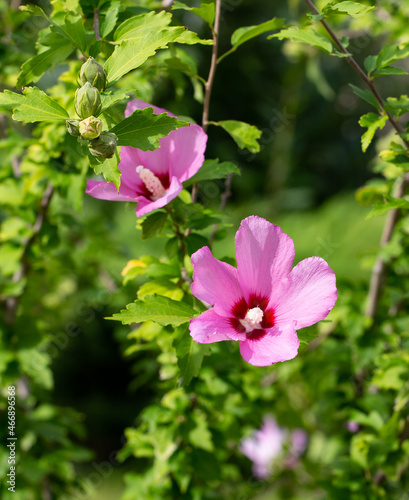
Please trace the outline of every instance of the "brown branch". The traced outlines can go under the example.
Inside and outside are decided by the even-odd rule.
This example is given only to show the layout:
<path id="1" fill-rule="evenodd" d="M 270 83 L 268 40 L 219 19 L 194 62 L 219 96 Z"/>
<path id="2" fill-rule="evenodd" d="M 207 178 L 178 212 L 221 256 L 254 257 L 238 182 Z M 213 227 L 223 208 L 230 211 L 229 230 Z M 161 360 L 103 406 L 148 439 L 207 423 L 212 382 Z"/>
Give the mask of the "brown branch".
<path id="1" fill-rule="evenodd" d="M 232 194 L 231 189 L 232 178 L 232 174 L 228 174 L 226 177 L 225 182 L 225 189 L 221 197 L 220 211 L 224 211 L 226 208 L 228 200 Z M 218 229 L 218 224 L 215 224 L 212 230 L 212 232 L 209 239 L 209 243 L 211 246 L 213 242 L 217 231 Z"/>
<path id="2" fill-rule="evenodd" d="M 96 38 L 97 41 L 101 40 L 101 38 L 99 30 L 99 25 L 100 17 L 99 10 L 97 7 L 94 11 L 93 28 Z"/>
<path id="3" fill-rule="evenodd" d="M 37 238 L 40 232 L 47 214 L 48 210 L 54 192 L 54 188 L 50 183 L 44 192 L 37 215 L 35 222 L 32 228 L 32 234 L 23 244 L 24 248 L 20 263 L 20 269 L 14 274 L 12 279 L 13 283 L 16 283 L 28 275 L 29 267 L 28 254 L 33 244 Z M 9 297 L 5 302 L 5 320 L 7 324 L 12 325 L 15 321 L 17 310 L 21 297 L 21 296 Z"/>
<path id="4" fill-rule="evenodd" d="M 216 0 L 215 7 L 215 18 L 213 30 L 213 44 L 211 60 L 208 78 L 205 84 L 205 92 L 203 109 L 202 120 L 202 128 L 206 133 L 209 122 L 208 120 L 211 94 L 217 65 L 217 59 L 219 35 L 220 20 L 221 4 L 221 0 Z M 192 188 L 192 192 L 191 196 L 192 204 L 196 202 L 198 194 L 198 185 L 196 182 Z"/>
<path id="5" fill-rule="evenodd" d="M 379 255 L 372 270 L 365 314 L 369 317 L 374 318 L 376 313 L 378 303 L 380 298 L 386 270 L 387 266 L 383 259 Z M 399 212 L 396 208 L 388 212 L 380 243 L 381 250 L 390 240 L 395 226 L 398 219 Z M 393 198 L 402 198 L 409 184 L 409 176 L 407 173 L 404 178 L 400 179 L 393 194 Z"/>
<path id="6" fill-rule="evenodd" d="M 375 87 L 372 81 L 365 73 L 356 61 L 349 53 L 327 22 L 321 18 L 321 23 L 337 46 L 342 53 L 346 55 L 345 59 L 352 67 L 374 96 L 381 110 L 387 117 L 392 126 L 400 137 L 409 152 L 409 143 L 402 135 L 404 131 L 401 126 L 385 108 L 382 98 Z M 369 317 L 374 318 L 376 313 L 378 303 L 380 298 L 387 266 L 380 256 L 378 257 L 372 271 L 368 296 L 368 303 L 365 314 Z M 395 226 L 398 219 L 398 210 L 394 209 L 388 213 L 379 247 L 383 248 L 390 240 Z M 399 180 L 393 193 L 393 197 L 398 198 L 402 198 L 409 183 L 409 179 L 407 175 Z M 315 14 L 319 15 L 320 13 L 311 0 L 304 0 Z"/>
<path id="7" fill-rule="evenodd" d="M 398 134 L 402 134 L 405 132 L 400 125 L 385 108 L 381 97 L 370 78 L 368 77 L 355 60 L 349 53 L 327 22 L 323 19 L 319 20 L 330 36 L 343 54 L 347 55 L 346 60 L 351 66 L 367 86 L 374 96 L 380 108 L 384 114 L 386 114 L 391 124 Z M 311 0 L 305 0 L 306 3 L 315 14 L 319 15 L 320 13 Z M 406 147 L 409 151 L 409 143 L 406 139 L 402 138 L 402 140 L 405 144 Z"/>

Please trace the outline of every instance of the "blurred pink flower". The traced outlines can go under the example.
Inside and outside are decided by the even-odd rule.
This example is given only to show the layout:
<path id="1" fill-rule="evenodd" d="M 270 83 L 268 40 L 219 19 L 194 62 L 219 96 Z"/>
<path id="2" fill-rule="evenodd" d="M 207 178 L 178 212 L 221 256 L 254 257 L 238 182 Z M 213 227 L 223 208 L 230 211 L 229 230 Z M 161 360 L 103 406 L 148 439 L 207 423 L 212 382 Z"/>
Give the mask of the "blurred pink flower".
<path id="1" fill-rule="evenodd" d="M 286 431 L 278 426 L 275 419 L 271 416 L 265 416 L 260 430 L 254 431 L 253 435 L 242 440 L 240 448 L 240 452 L 249 458 L 253 463 L 253 472 L 256 477 L 263 480 L 268 478 L 271 473 L 272 462 L 282 454 L 286 435 Z"/>
<path id="2" fill-rule="evenodd" d="M 354 433 L 358 432 L 359 428 L 360 428 L 359 424 L 355 421 L 348 421 L 346 424 L 346 426 L 349 432 Z"/>
<path id="3" fill-rule="evenodd" d="M 295 428 L 291 433 L 290 440 L 290 444 L 288 454 L 284 463 L 285 467 L 289 469 L 295 467 L 298 463 L 298 458 L 303 454 L 306 449 L 308 441 L 308 435 L 305 430 L 299 428 Z"/>
<path id="4" fill-rule="evenodd" d="M 137 202 L 136 213 L 139 217 L 155 209 L 165 206 L 182 191 L 182 183 L 194 175 L 200 168 L 204 161 L 204 152 L 206 147 L 207 135 L 199 125 L 190 124 L 190 126 L 180 128 L 170 132 L 169 135 L 159 140 L 161 148 L 151 151 L 144 151 L 131 147 L 121 147 L 119 169 L 122 173 L 119 194 L 114 184 L 103 181 L 88 180 L 86 193 L 96 198 L 114 201 L 120 201 Z M 155 114 L 166 113 L 171 116 L 176 116 L 166 110 L 138 100 L 133 100 L 126 106 L 125 117 L 129 116 L 137 109 L 153 108 Z"/>
<path id="5" fill-rule="evenodd" d="M 240 353 L 246 361 L 256 366 L 264 366 L 294 358 L 297 354 L 299 345 L 296 329 L 307 327 L 325 318 L 334 305 L 337 298 L 335 274 L 321 257 L 312 257 L 299 262 L 292 270 L 294 247 L 292 239 L 277 226 L 257 216 L 250 216 L 242 221 L 235 240 L 237 263 L 237 269 L 213 257 L 208 247 L 203 247 L 192 255 L 193 276 L 192 292 L 198 299 L 215 306 L 190 321 L 190 334 L 197 343 L 210 343 L 228 340 L 240 341 Z"/>

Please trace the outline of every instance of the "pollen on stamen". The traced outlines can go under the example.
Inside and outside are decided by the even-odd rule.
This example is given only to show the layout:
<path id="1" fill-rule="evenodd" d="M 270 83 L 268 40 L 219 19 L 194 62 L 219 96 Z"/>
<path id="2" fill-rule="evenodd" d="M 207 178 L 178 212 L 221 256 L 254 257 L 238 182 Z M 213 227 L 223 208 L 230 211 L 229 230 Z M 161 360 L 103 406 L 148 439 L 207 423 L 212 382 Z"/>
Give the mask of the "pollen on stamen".
<path id="1" fill-rule="evenodd" d="M 144 183 L 152 195 L 152 199 L 155 200 L 160 198 L 165 195 L 166 191 L 162 184 L 160 180 L 153 172 L 146 168 L 141 165 L 136 168 L 136 171 L 140 176 L 141 179 Z"/>
<path id="2" fill-rule="evenodd" d="M 245 322 L 249 325 L 253 327 L 255 327 L 259 326 L 262 320 L 264 315 L 263 310 L 258 307 L 254 307 L 254 308 L 248 310 L 248 311 L 244 319 Z"/>

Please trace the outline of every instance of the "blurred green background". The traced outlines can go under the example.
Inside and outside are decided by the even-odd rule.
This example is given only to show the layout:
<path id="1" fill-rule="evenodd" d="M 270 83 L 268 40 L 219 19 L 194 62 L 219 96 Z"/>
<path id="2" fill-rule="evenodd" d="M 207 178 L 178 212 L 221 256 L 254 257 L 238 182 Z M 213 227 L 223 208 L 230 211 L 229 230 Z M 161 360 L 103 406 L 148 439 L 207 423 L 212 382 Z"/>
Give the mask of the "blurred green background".
<path id="1" fill-rule="evenodd" d="M 220 128 L 210 127 L 207 157 L 235 161 L 243 174 L 233 179 L 232 193 L 227 210 L 233 223 L 228 230 L 229 238 L 214 244 L 215 257 L 234 256 L 234 235 L 242 218 L 252 214 L 259 215 L 278 225 L 294 239 L 297 261 L 315 254 L 325 258 L 341 281 L 367 282 L 379 242 L 383 218 L 364 219 L 369 209 L 361 206 L 355 201 L 355 191 L 373 176 L 371 162 L 376 153 L 372 145 L 366 154 L 361 153 L 359 117 L 369 110 L 353 93 L 347 82 L 360 83 L 344 60 L 321 56 L 310 48 L 261 36 L 245 44 L 218 67 L 210 110 L 210 119 L 214 121 L 232 119 L 254 124 L 262 130 L 261 152 L 256 155 L 240 150 Z M 121 287 L 121 271 L 129 260 L 144 255 L 161 255 L 161 241 L 141 241 L 133 206 L 87 198 L 81 218 L 75 214 L 70 231 L 73 245 L 81 248 L 83 231 L 92 225 L 94 233 L 99 235 L 91 247 L 84 248 L 84 264 L 78 276 L 72 276 L 68 265 L 62 274 L 66 277 L 50 295 L 49 306 L 64 303 L 63 313 L 55 325 L 56 331 L 72 321 L 80 327 L 81 334 L 73 337 L 54 360 L 55 387 L 53 397 L 57 404 L 74 408 L 83 414 L 87 432 L 85 444 L 94 451 L 94 462 L 80 472 L 91 478 L 94 468 L 109 461 L 123 443 L 123 429 L 132 425 L 139 412 L 152 398 L 150 382 L 157 374 L 154 360 L 145 359 L 144 372 L 136 371 L 135 358 L 124 356 L 129 329 L 103 319 L 121 308 L 135 297 L 137 282 Z M 283 17 L 289 21 L 298 19 L 305 10 L 304 3 L 298 1 L 239 0 L 224 3 L 221 27 L 221 54 L 229 49 L 231 33 L 240 26 L 258 24 L 274 17 Z M 194 98 L 194 90 L 188 79 L 169 78 L 157 73 L 152 79 L 153 103 L 177 114 L 188 115 L 200 123 L 202 106 Z M 135 465 L 131 462 L 115 466 L 102 483 L 90 488 L 88 500 L 116 499 L 123 488 L 121 474 Z M 351 49 L 359 62 L 379 49 L 379 40 L 373 40 L 363 25 L 352 38 Z M 199 200 L 217 208 L 224 186 L 220 181 L 202 185 Z M 212 48 L 196 46 L 189 48 L 200 62 L 200 74 L 207 75 Z M 205 38 L 210 35 L 197 19 L 187 13 L 176 12 L 175 17 Z M 102 261 L 110 254 L 104 274 L 97 277 L 108 292 L 102 296 L 99 289 L 90 290 L 89 285 L 99 273 L 97 263 Z M 389 78 L 388 95 L 397 95 L 403 91 L 404 80 Z M 38 86 L 46 88 L 62 68 L 57 68 L 56 72 L 43 78 Z M 150 92 L 141 89 L 140 97 Z M 386 126 L 383 134 L 390 132 Z"/>

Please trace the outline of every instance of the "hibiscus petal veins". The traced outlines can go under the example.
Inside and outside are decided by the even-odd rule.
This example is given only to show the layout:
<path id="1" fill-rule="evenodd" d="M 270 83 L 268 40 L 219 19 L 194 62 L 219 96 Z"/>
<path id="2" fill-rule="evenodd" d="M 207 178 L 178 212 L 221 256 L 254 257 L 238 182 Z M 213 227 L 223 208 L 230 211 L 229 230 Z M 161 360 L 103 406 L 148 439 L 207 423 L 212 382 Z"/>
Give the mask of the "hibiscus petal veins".
<path id="1" fill-rule="evenodd" d="M 192 293 L 199 299 L 214 306 L 190 322 L 190 334 L 196 342 L 207 343 L 229 340 L 239 341 L 241 355 L 246 361 L 255 366 L 266 366 L 291 359 L 297 355 L 299 344 L 296 330 L 313 324 L 325 318 L 337 300 L 336 280 L 335 275 L 324 260 L 318 257 L 307 258 L 292 268 L 294 257 L 294 245 L 292 239 L 277 226 L 257 216 L 250 216 L 242 221 L 235 240 L 236 247 L 237 269 L 214 258 L 207 247 L 203 247 L 192 255 L 193 273 Z"/>
<path id="2" fill-rule="evenodd" d="M 153 151 L 143 151 L 139 149 L 127 146 L 121 148 L 119 168 L 121 172 L 121 184 L 118 193 L 114 185 L 105 181 L 88 181 L 86 193 L 95 198 L 113 201 L 137 202 L 136 213 L 138 217 L 166 205 L 173 199 L 179 195 L 183 188 L 182 183 L 193 176 L 203 164 L 207 139 L 207 135 L 199 125 L 191 123 L 189 127 L 182 127 L 170 132 L 166 137 L 159 139 L 160 147 Z M 166 110 L 139 100 L 133 100 L 126 106 L 125 117 L 130 115 L 137 109 L 153 108 L 156 115 L 166 112 L 169 116 L 176 116 Z"/>

